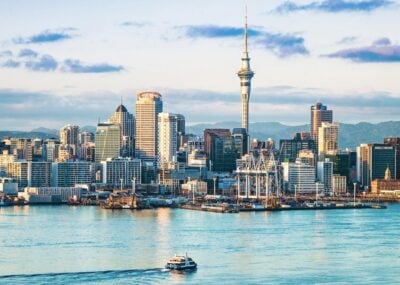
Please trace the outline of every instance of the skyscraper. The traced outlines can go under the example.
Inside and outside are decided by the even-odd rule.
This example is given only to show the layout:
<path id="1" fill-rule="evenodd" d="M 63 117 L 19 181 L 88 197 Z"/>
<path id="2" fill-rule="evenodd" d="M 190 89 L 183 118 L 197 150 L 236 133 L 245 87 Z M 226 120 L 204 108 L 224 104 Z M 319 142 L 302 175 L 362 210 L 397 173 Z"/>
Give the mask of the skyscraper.
<path id="1" fill-rule="evenodd" d="M 318 147 L 318 131 L 322 124 L 322 122 L 332 123 L 333 119 L 333 117 L 332 110 L 328 110 L 326 105 L 325 107 L 321 102 L 318 102 L 311 106 L 311 134 L 312 138 L 316 141 Z"/>
<path id="2" fill-rule="evenodd" d="M 110 123 L 120 126 L 121 132 L 121 156 L 125 156 L 132 157 L 134 156 L 134 128 L 135 130 L 134 121 L 134 116 L 130 113 L 128 111 L 125 106 L 121 103 L 116 110 L 112 115 L 109 120 Z"/>
<path id="3" fill-rule="evenodd" d="M 251 80 L 254 74 L 250 67 L 250 59 L 248 53 L 248 41 L 247 18 L 247 11 L 246 13 L 245 20 L 244 39 L 245 43 L 244 45 L 244 49 L 242 57 L 242 64 L 241 69 L 236 73 L 240 79 L 241 90 L 242 104 L 242 126 L 246 131 L 247 134 L 249 134 L 249 102 L 251 87 Z"/>
<path id="4" fill-rule="evenodd" d="M 233 171 L 236 167 L 236 162 L 237 152 L 235 147 L 234 140 L 229 129 L 204 129 L 204 150 L 210 164 L 210 169 L 213 171 Z"/>
<path id="5" fill-rule="evenodd" d="M 120 126 L 112 124 L 104 123 L 98 123 L 95 136 L 95 161 L 98 162 L 104 161 L 109 158 L 116 158 L 120 156 L 121 140 L 121 135 Z"/>
<path id="6" fill-rule="evenodd" d="M 158 114 L 162 112 L 163 107 L 162 103 L 161 94 L 154 92 L 142 92 L 137 94 L 136 107 L 136 141 L 135 145 L 136 151 L 136 157 L 148 162 L 156 162 L 156 158 L 158 153 Z"/>
<path id="7" fill-rule="evenodd" d="M 68 146 L 68 148 L 72 148 L 72 155 L 76 155 L 77 153 L 77 149 L 79 141 L 79 126 L 69 124 L 60 129 L 60 139 L 61 145 Z"/>
<path id="8" fill-rule="evenodd" d="M 178 135 L 177 130 L 177 118 L 175 114 L 167 113 L 158 113 L 158 155 L 159 165 L 162 169 L 168 163 L 173 161 L 173 157 L 176 156 L 177 148 L 177 139 Z"/>
<path id="9" fill-rule="evenodd" d="M 328 155 L 336 155 L 338 152 L 338 134 L 339 124 L 337 123 L 332 123 L 322 122 L 322 123 L 318 130 L 318 151 L 319 161 L 323 161 L 325 156 Z"/>

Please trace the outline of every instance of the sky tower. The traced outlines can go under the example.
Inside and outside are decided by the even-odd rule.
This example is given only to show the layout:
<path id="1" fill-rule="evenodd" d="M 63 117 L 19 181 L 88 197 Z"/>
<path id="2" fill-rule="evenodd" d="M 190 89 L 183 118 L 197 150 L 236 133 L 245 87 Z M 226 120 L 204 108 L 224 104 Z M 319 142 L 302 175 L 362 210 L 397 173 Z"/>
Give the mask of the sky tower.
<path id="1" fill-rule="evenodd" d="M 247 17 L 247 7 L 246 10 L 245 18 L 244 39 L 245 43 L 244 45 L 244 49 L 242 57 L 242 65 L 240 69 L 237 74 L 240 79 L 241 90 L 242 104 L 242 128 L 246 129 L 247 134 L 249 134 L 249 102 L 251 86 L 251 80 L 254 74 L 250 67 L 250 59 L 248 53 L 248 40 Z"/>

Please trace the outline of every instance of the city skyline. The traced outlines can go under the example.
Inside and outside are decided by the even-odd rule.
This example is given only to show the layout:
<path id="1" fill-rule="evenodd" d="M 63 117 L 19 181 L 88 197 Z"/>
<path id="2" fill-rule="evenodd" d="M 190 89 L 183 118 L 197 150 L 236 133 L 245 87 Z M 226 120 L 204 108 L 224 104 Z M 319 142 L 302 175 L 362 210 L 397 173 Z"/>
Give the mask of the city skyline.
<path id="1" fill-rule="evenodd" d="M 121 1 L 99 5 L 82 5 L 73 1 L 67 7 L 44 0 L 39 10 L 33 3 L 24 3 L 23 9 L 18 1 L 5 1 L 0 4 L 0 14 L 5 24 L 0 27 L 0 105 L 2 109 L 0 129 L 29 130 L 38 126 L 58 128 L 68 123 L 80 125 L 94 125 L 99 118 L 104 122 L 123 96 L 126 107 L 132 113 L 137 92 L 150 89 L 162 93 L 165 106 L 170 112 L 185 114 L 188 124 L 200 122 L 240 121 L 241 106 L 240 87 L 236 76 L 243 47 L 243 27 L 244 3 L 238 2 L 229 15 L 220 16 L 228 2 L 210 3 L 187 3 L 176 1 L 167 4 L 157 1 L 152 4 Z M 308 122 L 308 107 L 319 100 L 335 110 L 335 121 L 346 122 L 398 120 L 396 108 L 400 105 L 400 91 L 395 75 L 399 72 L 400 50 L 395 27 L 398 1 L 374 0 L 369 1 L 320 1 L 311 5 L 277 1 L 269 3 L 248 2 L 249 28 L 249 44 L 252 55 L 252 67 L 258 72 L 253 83 L 250 104 L 250 122 L 275 121 L 291 124 Z M 154 10 L 154 3 L 161 8 Z M 200 11 L 193 16 L 192 10 Z"/>

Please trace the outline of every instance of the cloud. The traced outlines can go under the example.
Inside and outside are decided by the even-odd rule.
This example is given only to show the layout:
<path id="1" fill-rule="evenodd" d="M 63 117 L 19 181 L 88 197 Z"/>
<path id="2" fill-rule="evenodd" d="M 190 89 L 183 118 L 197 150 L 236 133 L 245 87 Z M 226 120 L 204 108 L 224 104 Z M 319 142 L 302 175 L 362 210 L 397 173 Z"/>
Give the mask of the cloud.
<path id="1" fill-rule="evenodd" d="M 0 53 L 0 57 L 9 57 L 13 56 L 13 55 L 12 51 L 8 50 L 4 50 L 6 51 L 1 51 Z"/>
<path id="2" fill-rule="evenodd" d="M 53 71 L 57 69 L 58 65 L 58 63 L 52 56 L 48 55 L 42 55 L 41 57 L 36 60 L 27 61 L 25 64 L 25 67 L 33 71 Z"/>
<path id="3" fill-rule="evenodd" d="M 338 44 L 349 44 L 354 42 L 358 40 L 358 37 L 354 36 L 350 36 L 342 38 L 339 42 L 338 40 Z"/>
<path id="4" fill-rule="evenodd" d="M 23 38 L 18 38 L 14 39 L 14 43 L 19 44 L 36 44 L 49 43 L 62 41 L 73 38 L 75 36 L 70 33 L 70 31 L 76 30 L 72 28 L 65 28 L 56 31 L 46 30 L 38 34 Z"/>
<path id="5" fill-rule="evenodd" d="M 38 55 L 38 53 L 30 49 L 23 49 L 19 52 L 18 57 L 37 57 Z"/>
<path id="6" fill-rule="evenodd" d="M 130 21 L 127 21 L 120 23 L 120 26 L 128 27 L 132 27 L 139 28 L 150 25 L 150 23 L 148 22 L 131 21 Z"/>
<path id="7" fill-rule="evenodd" d="M 331 54 L 328 54 L 327 57 L 336 58 L 341 58 L 361 63 L 366 62 L 374 63 L 385 62 L 400 62 L 400 45 L 393 45 L 389 39 L 385 38 L 382 38 L 377 40 L 370 46 L 356 48 L 346 49 L 341 50 Z"/>
<path id="8" fill-rule="evenodd" d="M 12 60 L 13 59 L 10 59 L 8 60 L 0 66 L 3 66 L 1 67 L 12 68 L 18 68 L 20 66 L 20 62 Z"/>
<path id="9" fill-rule="evenodd" d="M 391 43 L 390 39 L 386 38 L 381 38 L 379 39 L 378 39 L 373 42 L 373 46 L 390 46 L 391 44 Z"/>
<path id="10" fill-rule="evenodd" d="M 271 51 L 279 57 L 286 57 L 294 55 L 305 55 L 309 53 L 304 44 L 305 41 L 303 37 L 293 34 L 271 33 L 261 30 L 262 29 L 248 28 L 248 34 L 250 38 L 254 38 L 255 43 L 263 48 Z M 209 38 L 213 39 L 218 38 L 230 38 L 243 37 L 245 28 L 228 26 L 204 25 L 200 25 L 198 26 L 182 26 L 176 28 L 183 29 L 186 37 L 191 38 Z"/>
<path id="11" fill-rule="evenodd" d="M 304 38 L 295 35 L 287 34 L 266 34 L 255 42 L 259 44 L 265 48 L 270 50 L 280 57 L 286 57 L 298 54 L 301 55 L 305 55 L 309 54 L 309 53 L 304 44 Z"/>
<path id="12" fill-rule="evenodd" d="M 325 0 L 320 2 L 312 2 L 308 4 L 301 5 L 291 1 L 287 1 L 276 8 L 274 11 L 280 13 L 287 13 L 299 11 L 321 11 L 330 13 L 345 12 L 369 12 L 380 8 L 389 6 L 393 4 L 393 1 L 387 0 L 366 0 L 356 1 L 352 0 L 348 1 L 344 0 Z"/>
<path id="13" fill-rule="evenodd" d="M 184 29 L 186 36 L 190 38 L 216 38 L 233 37 L 244 36 L 244 28 L 224 26 L 209 25 L 189 26 L 191 25 L 187 26 L 178 27 L 178 28 Z M 261 35 L 263 32 L 259 30 L 250 28 L 249 27 L 248 32 L 249 37 Z"/>
<path id="14" fill-rule="evenodd" d="M 68 59 L 64 61 L 64 65 L 62 69 L 62 70 L 66 72 L 77 73 L 102 73 L 119 72 L 125 69 L 121 66 L 111 65 L 106 63 L 94 64 L 89 65 L 85 64 L 83 64 L 78 60 L 70 59 Z"/>

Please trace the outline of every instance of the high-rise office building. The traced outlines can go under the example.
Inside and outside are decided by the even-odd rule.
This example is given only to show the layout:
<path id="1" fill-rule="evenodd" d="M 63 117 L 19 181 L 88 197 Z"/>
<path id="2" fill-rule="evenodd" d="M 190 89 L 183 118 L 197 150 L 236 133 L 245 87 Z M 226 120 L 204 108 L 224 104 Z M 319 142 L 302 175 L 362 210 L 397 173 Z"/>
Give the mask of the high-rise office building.
<path id="1" fill-rule="evenodd" d="M 175 114 L 176 119 L 177 131 L 177 149 L 178 151 L 181 146 L 182 148 L 184 144 L 185 130 L 185 117 L 181 114 Z"/>
<path id="2" fill-rule="evenodd" d="M 280 139 L 280 145 L 279 149 L 280 149 L 281 160 L 284 161 L 295 162 L 297 158 L 300 151 L 303 150 L 309 150 L 316 154 L 316 145 L 315 141 L 307 131 L 307 133 L 303 132 L 304 133 L 296 133 L 292 139 Z"/>
<path id="3" fill-rule="evenodd" d="M 333 119 L 333 115 L 332 110 L 328 110 L 327 106 L 324 106 L 322 103 L 318 102 L 311 106 L 311 135 L 313 139 L 317 142 L 317 147 L 318 145 L 319 134 L 318 136 L 319 127 L 322 125 L 322 122 L 332 123 Z"/>
<path id="4" fill-rule="evenodd" d="M 357 179 L 358 181 L 364 189 L 370 189 L 371 181 L 377 179 L 382 179 L 385 177 L 385 173 L 388 168 L 392 174 L 396 173 L 396 147 L 391 145 L 381 144 L 361 144 L 357 149 Z"/>
<path id="5" fill-rule="evenodd" d="M 177 139 L 178 135 L 177 128 L 177 118 L 175 114 L 167 113 L 159 113 L 158 116 L 158 160 L 160 168 L 165 168 L 167 164 L 171 162 L 175 159 L 176 161 L 177 145 Z"/>
<path id="6" fill-rule="evenodd" d="M 158 151 L 158 114 L 161 113 L 163 108 L 161 94 L 154 92 L 142 92 L 137 94 L 136 107 L 136 138 L 135 147 L 136 157 L 148 162 L 156 162 Z"/>
<path id="7" fill-rule="evenodd" d="M 60 141 L 61 145 L 67 146 L 72 149 L 73 155 L 73 156 L 77 155 L 78 151 L 79 141 L 79 126 L 68 124 L 60 129 Z"/>
<path id="8" fill-rule="evenodd" d="M 206 154 L 209 161 L 209 168 L 212 171 L 233 171 L 236 167 L 236 160 L 237 154 L 233 138 L 229 129 L 205 129 L 204 134 L 204 150 Z"/>
<path id="9" fill-rule="evenodd" d="M 338 146 L 338 136 L 339 124 L 337 123 L 332 123 L 322 122 L 322 123 L 318 130 L 318 156 L 320 161 L 323 161 L 326 155 L 337 155 L 339 149 Z"/>
<path id="10" fill-rule="evenodd" d="M 251 87 L 251 81 L 254 74 L 250 67 L 250 58 L 248 52 L 248 40 L 247 17 L 247 12 L 246 14 L 245 20 L 244 39 L 245 43 L 244 44 L 244 49 L 243 54 L 241 59 L 242 65 L 240 69 L 237 74 L 240 79 L 241 90 L 242 104 L 242 126 L 246 131 L 247 134 L 249 134 L 249 103 Z"/>
<path id="11" fill-rule="evenodd" d="M 116 158 L 120 156 L 121 140 L 121 134 L 120 127 L 121 126 L 107 123 L 99 123 L 96 128 L 95 141 L 95 161 L 100 162 L 105 160 L 109 158 Z"/>
<path id="12" fill-rule="evenodd" d="M 2 154 L 0 154 L 0 177 L 7 177 L 8 173 L 8 164 L 16 161 L 16 155 L 12 154 L 10 154 L 8 150 L 3 150 Z"/>
<path id="13" fill-rule="evenodd" d="M 128 111 L 125 106 L 121 103 L 116 110 L 112 115 L 109 120 L 110 123 L 120 126 L 121 132 L 121 156 L 126 157 L 134 157 L 134 137 L 135 125 L 134 116 L 130 113 Z"/>
<path id="14" fill-rule="evenodd" d="M 232 135 L 235 147 L 237 151 L 237 158 L 241 158 L 243 155 L 247 154 L 248 150 L 248 135 L 245 128 L 234 128 L 232 132 Z"/>
<path id="15" fill-rule="evenodd" d="M 42 156 L 44 161 L 54 162 L 56 161 L 59 155 L 60 143 L 58 140 L 51 138 L 52 139 L 47 139 L 44 143 L 42 150 L 43 152 Z"/>
<path id="16" fill-rule="evenodd" d="M 329 159 L 324 160 L 326 161 L 319 161 L 317 165 L 317 177 L 319 181 L 323 184 L 323 188 L 326 194 L 331 193 L 332 193 L 332 187 L 333 167 L 333 162 L 329 161 Z"/>
<path id="17" fill-rule="evenodd" d="M 32 161 L 33 159 L 33 153 L 32 140 L 27 138 L 11 138 L 10 141 L 10 153 L 15 154 L 16 158 L 21 160 Z"/>
<path id="18" fill-rule="evenodd" d="M 386 137 L 388 138 L 384 138 L 384 144 L 391 145 L 395 147 L 396 149 L 396 173 L 392 173 L 392 177 L 395 179 L 400 179 L 400 137 Z"/>

